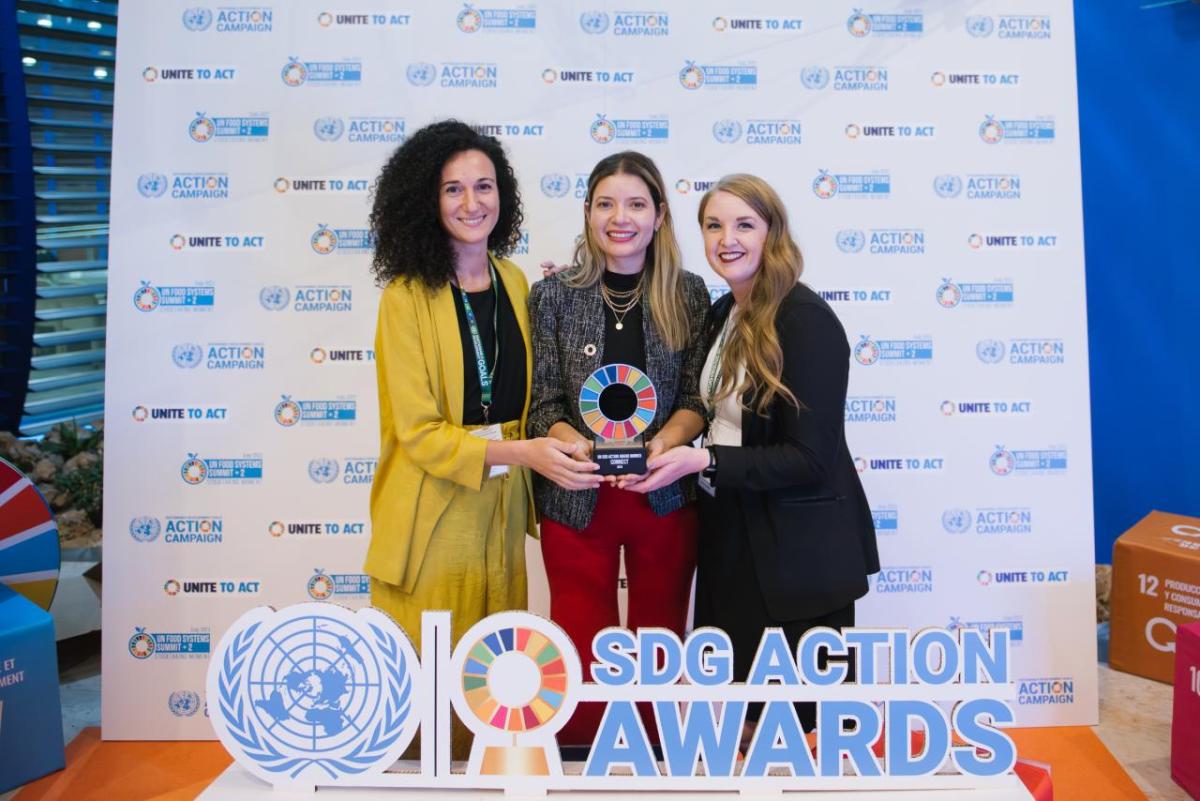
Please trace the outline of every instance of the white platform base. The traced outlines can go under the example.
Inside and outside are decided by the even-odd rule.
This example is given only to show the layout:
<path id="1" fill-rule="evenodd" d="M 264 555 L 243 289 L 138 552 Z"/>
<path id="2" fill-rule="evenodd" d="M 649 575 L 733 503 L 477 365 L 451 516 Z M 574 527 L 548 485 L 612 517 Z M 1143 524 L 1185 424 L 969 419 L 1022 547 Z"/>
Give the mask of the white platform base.
<path id="1" fill-rule="evenodd" d="M 490 798 L 500 800 L 527 798 L 566 798 L 573 792 L 564 790 L 551 790 L 541 796 L 517 795 L 501 790 L 471 789 L 427 789 L 384 787 L 360 787 L 318 788 L 315 794 L 301 791 L 277 790 L 248 773 L 237 764 L 232 764 L 198 797 L 198 801 L 337 801 L 455 801 L 459 799 Z M 721 799 L 767 798 L 772 799 L 790 798 L 811 801 L 940 801 L 1031 801 L 1032 797 L 1016 775 L 1010 775 L 1002 786 L 981 789 L 949 788 L 945 790 L 847 791 L 798 791 L 768 792 L 705 791 L 578 792 L 578 796 L 589 801 L 644 801 L 649 798 L 666 798 L 672 801 L 717 801 Z"/>

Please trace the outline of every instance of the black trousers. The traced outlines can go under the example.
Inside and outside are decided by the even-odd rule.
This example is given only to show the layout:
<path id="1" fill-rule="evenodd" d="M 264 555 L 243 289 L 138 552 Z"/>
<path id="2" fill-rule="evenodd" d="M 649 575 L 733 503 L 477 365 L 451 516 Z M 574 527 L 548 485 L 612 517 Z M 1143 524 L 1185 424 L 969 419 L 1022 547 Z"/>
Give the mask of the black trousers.
<path id="1" fill-rule="evenodd" d="M 782 628 L 793 656 L 800 638 L 812 628 L 823 627 L 838 629 L 852 627 L 855 622 L 854 603 L 813 618 L 790 620 L 779 620 L 771 617 L 762 594 L 737 498 L 718 499 L 701 492 L 699 502 L 701 527 L 699 540 L 695 627 L 712 626 L 724 630 L 730 637 L 734 652 L 734 681 L 743 682 L 747 679 L 764 630 L 768 628 Z M 807 731 L 815 729 L 817 707 L 812 703 L 796 703 L 795 707 L 802 726 Z M 825 659 L 823 651 L 818 658 L 818 667 L 824 669 L 829 661 L 846 661 L 848 668 L 847 682 L 855 680 L 855 661 L 852 649 L 848 656 Z M 753 703 L 748 706 L 747 721 L 757 721 L 761 714 L 762 703 Z"/>

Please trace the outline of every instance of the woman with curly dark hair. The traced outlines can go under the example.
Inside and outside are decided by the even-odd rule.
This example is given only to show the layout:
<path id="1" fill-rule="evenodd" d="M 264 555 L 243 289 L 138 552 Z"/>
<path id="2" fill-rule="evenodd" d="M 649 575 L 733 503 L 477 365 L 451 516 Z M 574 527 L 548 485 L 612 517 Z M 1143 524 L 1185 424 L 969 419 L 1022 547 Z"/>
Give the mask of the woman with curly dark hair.
<path id="1" fill-rule="evenodd" d="M 522 212 L 515 176 L 500 142 L 457 121 L 442 121 L 418 130 L 391 157 L 376 183 L 370 223 L 375 242 L 373 273 L 384 290 L 380 302 L 375 347 L 380 406 L 381 452 L 371 495 L 372 534 L 365 566 L 371 577 L 371 604 L 391 614 L 419 647 L 423 609 L 451 609 L 453 638 L 490 613 L 527 607 L 524 534 L 536 535 L 529 467 L 567 489 L 596 488 L 595 464 L 572 458 L 576 446 L 548 438 L 523 440 L 532 371 L 526 278 L 517 266 L 504 258 L 518 241 Z M 463 753 L 465 729 L 455 729 L 455 753 Z"/>

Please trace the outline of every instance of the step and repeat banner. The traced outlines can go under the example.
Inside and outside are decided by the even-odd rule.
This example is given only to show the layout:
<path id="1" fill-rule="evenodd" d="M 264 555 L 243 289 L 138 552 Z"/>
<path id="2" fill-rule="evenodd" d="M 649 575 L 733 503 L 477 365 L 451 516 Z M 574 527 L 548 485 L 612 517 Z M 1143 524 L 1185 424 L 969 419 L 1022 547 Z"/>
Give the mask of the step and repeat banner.
<path id="1" fill-rule="evenodd" d="M 1021 724 L 1091 724 L 1097 720 L 1089 402 L 1073 20 L 1069 1 L 920 3 L 740 2 L 367 2 L 216 5 L 128 0 L 120 4 L 112 179 L 106 453 L 103 732 L 110 739 L 211 738 L 203 687 L 210 647 L 246 608 L 318 600 L 358 607 L 369 601 L 362 561 L 370 532 L 367 502 L 379 448 L 373 345 L 378 292 L 369 273 L 370 186 L 387 156 L 419 126 L 453 115 L 499 138 L 511 152 L 523 190 L 526 226 L 515 260 L 535 279 L 541 259 L 566 260 L 581 226 L 586 177 L 596 160 L 621 148 L 651 154 L 665 175 L 687 268 L 706 277 L 715 297 L 725 289 L 705 264 L 695 214 L 700 195 L 723 173 L 752 172 L 769 179 L 786 201 L 807 263 L 805 278 L 837 311 L 852 343 L 847 435 L 874 512 L 884 567 L 859 605 L 859 625 L 1009 628 Z M 531 606 L 546 611 L 545 581 L 534 574 Z"/>

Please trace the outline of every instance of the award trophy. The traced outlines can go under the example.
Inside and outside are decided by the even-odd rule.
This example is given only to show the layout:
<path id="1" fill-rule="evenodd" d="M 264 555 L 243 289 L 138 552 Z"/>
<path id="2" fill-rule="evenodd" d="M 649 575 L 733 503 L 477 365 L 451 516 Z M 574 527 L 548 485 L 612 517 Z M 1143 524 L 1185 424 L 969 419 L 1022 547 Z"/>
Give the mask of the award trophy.
<path id="1" fill-rule="evenodd" d="M 600 465 L 599 475 L 641 474 L 646 472 L 647 451 L 641 435 L 653 420 L 657 409 L 657 397 L 655 388 L 649 377 L 639 369 L 627 364 L 611 364 L 600 367 L 584 381 L 579 396 L 579 407 L 583 421 L 595 435 L 592 460 Z"/>

